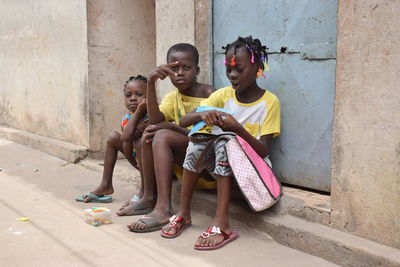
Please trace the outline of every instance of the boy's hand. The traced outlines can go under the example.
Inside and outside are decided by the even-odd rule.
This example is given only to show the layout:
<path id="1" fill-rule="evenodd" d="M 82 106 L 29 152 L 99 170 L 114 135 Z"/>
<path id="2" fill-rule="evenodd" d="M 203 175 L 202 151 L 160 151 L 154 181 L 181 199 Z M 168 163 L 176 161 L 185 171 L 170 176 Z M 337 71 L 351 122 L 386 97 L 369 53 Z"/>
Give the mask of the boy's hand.
<path id="1" fill-rule="evenodd" d="M 163 122 L 153 125 L 148 125 L 145 130 L 142 138 L 145 138 L 146 142 L 147 143 L 151 143 L 156 131 L 163 129 L 169 129 L 174 130 L 175 127 L 177 127 L 177 125 L 173 123 L 169 122 Z"/>
<path id="2" fill-rule="evenodd" d="M 154 83 L 155 83 L 157 79 L 159 79 L 163 80 L 168 76 L 170 75 L 175 76 L 175 72 L 174 72 L 170 69 L 179 65 L 179 62 L 174 62 L 172 63 L 161 65 L 154 69 L 148 76 L 148 81 Z"/>

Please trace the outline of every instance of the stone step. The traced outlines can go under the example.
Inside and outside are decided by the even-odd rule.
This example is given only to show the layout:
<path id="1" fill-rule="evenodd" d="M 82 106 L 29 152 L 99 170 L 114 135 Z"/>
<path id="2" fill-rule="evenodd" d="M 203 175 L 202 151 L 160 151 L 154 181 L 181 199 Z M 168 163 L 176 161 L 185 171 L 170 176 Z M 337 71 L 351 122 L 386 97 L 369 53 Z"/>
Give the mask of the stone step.
<path id="1" fill-rule="evenodd" d="M 65 160 L 72 163 L 76 163 L 85 158 L 89 154 L 89 150 L 85 147 L 66 142 L 51 138 L 42 136 L 32 133 L 0 125 L 0 138 L 4 138 L 8 140 L 13 141 L 17 143 L 25 145 L 34 149 L 40 150 L 49 154 Z"/>
<path id="2" fill-rule="evenodd" d="M 284 194 L 279 202 L 269 210 L 261 213 L 252 213 L 238 190 L 234 190 L 230 216 L 262 235 L 269 234 L 276 242 L 325 259 L 337 264 L 345 266 L 400 266 L 400 250 L 340 231 L 330 227 L 330 196 L 284 186 L 283 188 Z M 204 191 L 196 191 L 193 198 L 192 207 L 198 211 L 213 217 L 216 207 L 216 192 Z M 114 175 L 119 179 L 133 183 L 135 187 L 139 188 L 140 177 L 138 172 L 132 168 L 126 160 L 118 160 Z M 80 164 L 90 169 L 101 172 L 103 167 L 100 160 L 84 159 Z M 173 185 L 172 201 L 175 209 L 179 204 L 180 183 L 175 181 Z"/>

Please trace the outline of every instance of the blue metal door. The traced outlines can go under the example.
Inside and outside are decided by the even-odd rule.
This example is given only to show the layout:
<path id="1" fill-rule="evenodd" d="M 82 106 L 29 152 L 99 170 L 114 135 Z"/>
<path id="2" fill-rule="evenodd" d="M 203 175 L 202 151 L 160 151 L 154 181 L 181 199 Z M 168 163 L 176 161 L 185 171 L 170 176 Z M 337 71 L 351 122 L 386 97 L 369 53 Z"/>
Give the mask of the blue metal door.
<path id="1" fill-rule="evenodd" d="M 277 95 L 281 103 L 281 109 L 282 135 L 274 142 L 274 146 L 271 156 L 274 169 L 283 182 L 324 191 L 330 191 L 334 96 L 336 56 L 336 34 L 337 0 L 253 0 L 249 1 L 231 0 L 214 0 L 213 5 L 214 78 L 214 85 L 219 88 L 230 84 L 226 77 L 223 62 L 223 51 L 221 47 L 241 36 L 251 35 L 269 47 L 269 63 L 271 71 L 266 73 L 267 79 L 259 79 L 259 85 L 269 90 Z"/>

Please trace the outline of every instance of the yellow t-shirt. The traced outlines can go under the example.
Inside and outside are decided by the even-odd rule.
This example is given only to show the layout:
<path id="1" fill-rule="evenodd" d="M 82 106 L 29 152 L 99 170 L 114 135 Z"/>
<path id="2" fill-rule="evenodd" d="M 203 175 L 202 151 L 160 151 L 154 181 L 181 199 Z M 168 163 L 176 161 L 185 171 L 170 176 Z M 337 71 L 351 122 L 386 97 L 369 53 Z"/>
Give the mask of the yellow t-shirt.
<path id="1" fill-rule="evenodd" d="M 242 103 L 237 100 L 234 89 L 230 86 L 219 89 L 213 93 L 199 104 L 202 106 L 210 106 L 222 108 L 234 112 L 233 117 L 253 136 L 258 139 L 264 135 L 271 134 L 275 137 L 280 135 L 280 104 L 278 98 L 272 93 L 267 90 L 261 98 L 251 103 Z M 214 126 L 211 132 L 215 134 L 222 132 L 221 128 Z"/>
<path id="2" fill-rule="evenodd" d="M 192 97 L 181 94 L 176 88 L 175 90 L 170 92 L 163 98 L 161 103 L 159 107 L 160 111 L 165 115 L 165 121 L 174 122 L 178 125 L 181 117 L 192 111 L 199 106 L 200 102 L 206 98 Z"/>
<path id="3" fill-rule="evenodd" d="M 160 111 L 165 115 L 165 121 L 172 122 L 178 124 L 181 117 L 192 111 L 199 106 L 201 101 L 205 100 L 205 98 L 201 98 L 188 96 L 182 94 L 176 89 L 169 93 L 163 98 L 159 107 Z M 196 189 L 216 189 L 216 181 L 209 181 L 201 177 L 197 181 Z M 183 176 L 183 170 L 181 166 L 174 164 L 174 173 L 178 179 L 182 180 Z"/>

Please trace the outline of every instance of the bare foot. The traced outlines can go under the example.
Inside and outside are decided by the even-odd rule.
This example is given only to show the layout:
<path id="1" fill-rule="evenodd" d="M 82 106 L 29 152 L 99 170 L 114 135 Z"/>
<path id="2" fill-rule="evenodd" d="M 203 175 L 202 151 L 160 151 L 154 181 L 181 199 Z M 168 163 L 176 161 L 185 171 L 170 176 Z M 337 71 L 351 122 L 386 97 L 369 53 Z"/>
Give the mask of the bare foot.
<path id="1" fill-rule="evenodd" d="M 118 212 L 117 210 L 117 215 L 122 216 L 141 215 L 150 213 L 154 208 L 154 202 L 147 202 L 143 200 L 139 200 L 134 202 L 129 201 L 129 203 L 127 206 L 123 206 Z"/>
<path id="2" fill-rule="evenodd" d="M 101 196 L 114 194 L 114 190 L 112 186 L 105 186 L 101 184 L 97 187 L 97 188 L 90 192 L 93 194 L 100 197 Z M 88 196 L 82 201 L 86 203 L 87 203 L 91 201 L 93 199 Z"/>
<path id="3" fill-rule="evenodd" d="M 134 195 L 133 197 L 128 200 L 123 204 L 119 210 L 120 211 L 124 209 L 124 208 L 128 206 L 132 203 L 140 200 L 142 198 L 137 195 Z"/>
<path id="4" fill-rule="evenodd" d="M 170 218 L 170 223 L 169 223 L 162 228 L 162 232 L 164 237 L 174 237 L 178 236 L 178 233 L 188 226 L 191 225 L 191 218 L 189 217 L 187 218 L 179 217 L 175 215 L 174 216 Z"/>
<path id="5" fill-rule="evenodd" d="M 159 230 L 166 224 L 169 222 L 168 218 L 157 218 L 157 217 L 154 213 L 150 213 L 135 221 L 128 225 L 127 226 L 130 231 L 137 232 L 149 232 Z"/>
<path id="6" fill-rule="evenodd" d="M 196 241 L 195 243 L 195 247 L 208 247 L 215 246 L 219 244 L 224 241 L 225 237 L 221 232 L 219 234 L 217 228 L 213 229 L 210 228 L 206 231 L 208 232 L 203 232 Z M 220 229 L 228 235 L 231 233 L 231 229 L 223 229 L 225 230 Z M 215 231 L 211 231 L 213 230 L 217 230 Z"/>

